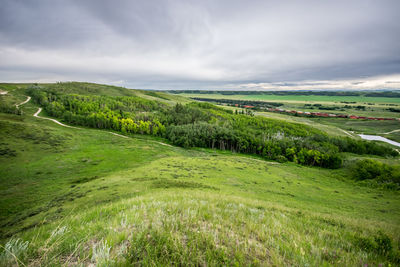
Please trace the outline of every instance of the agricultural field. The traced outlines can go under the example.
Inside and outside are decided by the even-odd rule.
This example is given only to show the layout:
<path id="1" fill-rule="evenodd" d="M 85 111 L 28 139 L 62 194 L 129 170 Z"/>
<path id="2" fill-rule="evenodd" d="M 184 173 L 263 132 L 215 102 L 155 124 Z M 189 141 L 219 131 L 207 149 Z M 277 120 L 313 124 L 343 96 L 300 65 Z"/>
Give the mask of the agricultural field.
<path id="1" fill-rule="evenodd" d="M 193 98 L 202 98 L 212 100 L 220 100 L 224 99 L 237 100 L 262 101 L 282 104 L 280 108 L 292 110 L 296 110 L 312 112 L 325 112 L 339 114 L 344 114 L 371 117 L 387 117 L 400 118 L 400 112 L 394 112 L 389 110 L 400 110 L 400 97 L 376 97 L 354 96 L 331 96 L 309 95 L 268 95 L 264 94 L 256 95 L 225 95 L 214 93 L 216 94 L 195 94 L 183 93 L 175 95 Z"/>
<path id="2" fill-rule="evenodd" d="M 370 160 L 387 168 L 399 166 L 399 156 L 393 156 L 390 149 L 358 142 L 355 137 L 347 142 L 351 144 L 369 147 L 370 153 L 337 152 L 343 162 L 339 168 L 329 168 L 288 158 L 269 158 L 250 149 L 240 151 L 190 144 L 203 144 L 199 135 L 182 143 L 173 133 L 193 134 L 177 118 L 184 120 L 177 110 L 182 109 L 185 114 L 195 114 L 197 119 L 209 118 L 207 129 L 219 131 L 218 124 L 224 124 L 226 129 L 233 120 L 261 124 L 265 122 L 291 135 L 309 139 L 315 149 L 327 150 L 323 143 L 311 138 L 339 138 L 330 140 L 345 140 L 346 134 L 337 132 L 338 125 L 303 118 L 272 113 L 276 117 L 264 118 L 262 113 L 255 116 L 234 114 L 217 107 L 195 103 L 181 96 L 88 84 L 55 84 L 55 89 L 40 85 L 30 92 L 31 85 L 1 85 L 9 94 L 0 96 L 2 106 L 11 106 L 25 101 L 29 93 L 33 99 L 20 106 L 18 114 L 0 112 L 0 224 L 0 265 L 58 266 L 93 265 L 102 266 L 159 265 L 319 266 L 400 265 L 400 196 L 395 181 L 382 185 L 380 179 L 358 180 L 353 177 L 355 163 Z M 87 123 L 82 111 L 91 108 L 97 111 L 96 101 L 109 107 L 106 115 L 121 121 L 119 130 L 114 125 L 97 127 L 100 120 Z M 134 123 L 141 125 L 140 120 L 154 123 L 148 133 L 135 130 Z M 57 113 L 63 103 L 71 103 L 70 115 L 64 116 Z M 123 126 L 128 120 L 116 115 L 130 116 L 132 112 L 137 115 L 129 127 Z M 46 119 L 52 117 L 77 128 L 68 128 Z M 40 106 L 45 109 L 37 117 L 33 116 Z M 259 133 L 254 125 L 249 128 L 255 136 Z M 163 121 L 164 107 L 170 116 Z M 168 129 L 163 136 L 160 124 Z M 305 128 L 312 136 L 299 132 Z M 333 156 L 336 150 L 330 146 L 332 153 L 325 156 Z M 258 138 L 248 139 L 242 139 L 253 143 Z M 47 102 L 40 98 L 46 92 Z M 220 121 L 208 114 L 216 114 Z M 206 125 L 206 121 L 200 121 L 199 125 Z M 128 105 L 133 111 L 124 110 Z M 388 125 L 384 130 L 389 130 L 393 127 Z M 276 128 L 264 128 L 270 132 Z M 64 94 L 53 95 L 61 90 Z"/>
<path id="3" fill-rule="evenodd" d="M 354 132 L 359 133 L 373 135 L 379 135 L 390 139 L 395 141 L 400 142 L 400 121 L 380 121 L 358 120 L 352 120 L 339 118 L 335 119 L 323 118 L 311 118 L 310 120 L 316 123 L 322 123 L 320 124 L 335 126 L 350 132 Z"/>
<path id="4" fill-rule="evenodd" d="M 182 93 L 181 96 L 190 97 L 200 97 L 218 99 L 232 99 L 255 100 L 271 101 L 282 102 L 299 102 L 303 103 L 314 102 L 326 102 L 330 103 L 345 102 L 370 103 L 383 103 L 387 104 L 389 103 L 400 104 L 400 98 L 382 97 L 376 97 L 354 96 L 331 96 L 309 95 L 272 95 L 264 94 L 256 95 L 247 95 L 233 94 L 229 95 L 215 94 L 196 94 Z"/>

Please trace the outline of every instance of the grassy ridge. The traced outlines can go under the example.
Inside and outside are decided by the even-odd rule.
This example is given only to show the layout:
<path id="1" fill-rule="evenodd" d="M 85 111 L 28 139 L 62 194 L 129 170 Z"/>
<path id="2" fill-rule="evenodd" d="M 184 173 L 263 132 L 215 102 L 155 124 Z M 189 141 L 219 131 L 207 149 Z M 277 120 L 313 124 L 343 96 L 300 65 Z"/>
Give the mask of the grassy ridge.
<path id="1" fill-rule="evenodd" d="M 400 235 L 400 197 L 397 192 L 366 187 L 348 179 L 348 169 L 331 170 L 307 167 L 289 163 L 278 164 L 243 155 L 207 149 L 185 149 L 163 145 L 154 137 L 135 135 L 131 138 L 121 138 L 100 130 L 67 128 L 30 116 L 38 108 L 31 102 L 22 107 L 24 115 L 0 114 L 0 146 L 15 152 L 0 157 L 0 171 L 1 245 L 6 247 L 25 264 L 38 265 L 133 265 L 160 265 L 171 263 L 186 265 L 312 265 L 329 265 L 398 264 Z M 15 264 L 16 260 L 9 252 L 0 249 L 0 263 L 5 266 Z"/>

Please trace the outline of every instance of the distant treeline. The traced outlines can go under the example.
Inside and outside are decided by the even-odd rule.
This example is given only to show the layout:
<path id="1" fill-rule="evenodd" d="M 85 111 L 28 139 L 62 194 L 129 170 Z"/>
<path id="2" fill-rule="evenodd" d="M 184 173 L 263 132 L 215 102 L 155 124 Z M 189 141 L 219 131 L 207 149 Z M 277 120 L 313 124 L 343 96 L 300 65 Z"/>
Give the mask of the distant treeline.
<path id="1" fill-rule="evenodd" d="M 332 137 L 315 128 L 301 124 L 242 114 L 236 114 L 232 112 L 208 103 L 194 102 L 184 105 L 180 104 L 170 106 L 163 103 L 134 96 L 108 96 L 65 94 L 55 89 L 33 87 L 28 90 L 34 101 L 44 107 L 45 111 L 50 115 L 72 124 L 103 129 L 110 129 L 124 133 L 145 134 L 159 136 L 165 138 L 175 145 L 186 147 L 198 147 L 211 148 L 258 155 L 264 158 L 282 161 L 292 161 L 303 165 L 318 166 L 328 168 L 339 168 L 342 164 L 342 155 L 338 152 L 350 152 L 360 154 L 369 154 L 385 156 L 397 156 L 397 152 L 391 148 L 374 143 L 350 138 Z"/>
<path id="2" fill-rule="evenodd" d="M 321 104 L 304 104 L 304 108 L 309 109 L 313 109 L 315 108 L 321 110 L 339 110 L 350 109 L 365 110 L 366 108 L 366 106 L 361 105 L 353 106 L 349 105 L 339 106 L 325 106 Z"/>
<path id="3" fill-rule="evenodd" d="M 218 90 L 220 91 L 204 90 L 169 90 L 168 93 L 179 94 L 183 93 L 188 94 L 210 94 L 233 95 L 307 95 L 330 96 L 354 96 L 377 97 L 385 97 L 396 98 L 400 97 L 400 91 L 381 91 L 377 92 L 355 91 L 226 91 Z"/>
<path id="4" fill-rule="evenodd" d="M 391 112 L 395 112 L 400 113 L 400 109 L 394 108 L 388 108 L 387 110 Z"/>

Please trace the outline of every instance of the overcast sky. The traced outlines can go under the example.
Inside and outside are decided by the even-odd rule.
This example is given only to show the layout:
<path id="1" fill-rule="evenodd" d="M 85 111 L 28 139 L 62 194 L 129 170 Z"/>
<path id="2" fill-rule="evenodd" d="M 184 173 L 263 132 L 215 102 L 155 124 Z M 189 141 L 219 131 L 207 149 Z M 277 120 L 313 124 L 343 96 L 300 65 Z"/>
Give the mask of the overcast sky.
<path id="1" fill-rule="evenodd" d="M 400 88 L 400 0 L 271 1 L 199 0 L 194 1 L 164 0 L 128 0 L 124 1 L 98 0 L 0 0 L 0 82 L 20 82 L 87 81 L 119 85 L 131 88 L 175 89 L 365 89 Z"/>

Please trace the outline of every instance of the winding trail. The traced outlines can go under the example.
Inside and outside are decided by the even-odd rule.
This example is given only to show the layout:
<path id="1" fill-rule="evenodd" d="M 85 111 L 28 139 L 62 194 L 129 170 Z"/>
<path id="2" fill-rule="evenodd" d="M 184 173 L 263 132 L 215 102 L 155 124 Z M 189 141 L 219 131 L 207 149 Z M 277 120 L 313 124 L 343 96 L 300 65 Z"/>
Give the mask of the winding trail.
<path id="1" fill-rule="evenodd" d="M 391 132 L 381 133 L 382 134 L 389 134 L 393 133 L 398 132 L 400 131 L 400 129 L 395 129 L 397 130 L 389 131 Z"/>
<path id="2" fill-rule="evenodd" d="M 52 121 L 60 125 L 68 128 L 81 129 L 83 128 L 72 127 L 74 126 L 72 126 L 66 125 L 54 119 L 43 117 L 39 116 L 39 115 L 42 110 L 42 108 L 39 108 L 37 112 L 32 116 L 42 119 L 44 119 Z"/>
<path id="3" fill-rule="evenodd" d="M 31 100 L 31 98 L 29 95 L 26 100 L 20 103 L 15 105 L 18 109 L 19 107 L 20 106 L 22 105 L 25 104 Z"/>

